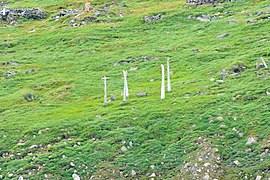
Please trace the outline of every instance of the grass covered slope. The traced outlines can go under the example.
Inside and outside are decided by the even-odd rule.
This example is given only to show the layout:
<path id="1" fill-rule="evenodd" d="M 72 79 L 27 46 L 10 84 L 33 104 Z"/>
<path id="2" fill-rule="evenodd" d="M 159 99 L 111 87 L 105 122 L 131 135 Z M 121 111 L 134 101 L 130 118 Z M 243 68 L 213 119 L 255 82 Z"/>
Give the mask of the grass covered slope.
<path id="1" fill-rule="evenodd" d="M 152 175 L 159 179 L 182 178 L 187 179 L 196 178 L 241 179 L 245 178 L 254 179 L 258 176 L 269 178 L 270 159 L 269 154 L 270 142 L 269 119 L 269 97 L 266 93 L 269 89 L 269 72 L 267 68 L 257 69 L 255 64 L 260 62 L 261 55 L 268 62 L 270 41 L 268 14 L 257 15 L 258 12 L 270 12 L 268 1 L 246 1 L 242 0 L 217 6 L 203 6 L 198 8 L 186 6 L 183 1 L 159 1 L 117 2 L 127 4 L 126 8 L 112 7 L 108 21 L 89 23 L 83 26 L 74 28 L 69 25 L 67 17 L 56 22 L 50 17 L 60 12 L 59 7 L 70 8 L 83 8 L 83 3 L 75 3 L 69 1 L 17 1 L 8 5 L 13 8 L 20 7 L 39 7 L 48 12 L 48 18 L 40 21 L 27 21 L 17 25 L 0 27 L 0 75 L 0 168 L 0 177 L 6 179 L 22 177 L 33 179 L 46 178 L 55 179 L 71 179 L 74 173 L 85 179 L 132 178 L 147 179 Z M 166 100 L 160 100 L 160 64 L 164 64 L 169 56 L 171 64 L 171 72 L 172 92 L 166 94 Z M 123 85 L 122 70 L 128 70 L 137 66 L 137 70 L 128 72 L 128 80 L 130 91 L 130 96 L 127 103 L 123 104 L 121 94 Z M 103 106 L 103 83 L 101 79 L 104 75 L 108 76 L 108 93 L 116 95 L 117 100 L 110 102 L 108 106 Z M 203 22 L 186 17 L 196 17 L 201 14 L 211 16 L 218 14 L 219 18 L 209 22 Z M 147 23 L 142 20 L 145 15 L 165 14 L 163 19 Z M 118 61 L 136 58 L 137 62 L 114 66 Z M 101 8 L 110 1 L 93 2 L 96 8 Z M 230 74 L 222 80 L 219 72 L 224 69 Z M 140 60 L 142 56 L 154 57 L 158 59 L 146 61 Z M 267 19 L 254 23 L 246 24 L 249 19 Z M 147 92 L 148 97 L 137 97 L 136 93 Z M 226 38 L 217 39 L 221 34 L 230 34 Z M 28 96 L 35 97 L 31 103 L 26 100 Z M 236 24 L 229 24 L 227 20 L 237 20 Z M 10 72 L 13 76 L 7 77 L 6 72 Z M 123 17 L 118 16 L 119 11 L 123 12 Z M 240 75 L 233 74 L 240 69 Z M 73 6 L 65 6 L 71 2 Z M 253 15 L 247 16 L 250 11 Z M 12 64 L 5 62 L 17 62 Z"/>

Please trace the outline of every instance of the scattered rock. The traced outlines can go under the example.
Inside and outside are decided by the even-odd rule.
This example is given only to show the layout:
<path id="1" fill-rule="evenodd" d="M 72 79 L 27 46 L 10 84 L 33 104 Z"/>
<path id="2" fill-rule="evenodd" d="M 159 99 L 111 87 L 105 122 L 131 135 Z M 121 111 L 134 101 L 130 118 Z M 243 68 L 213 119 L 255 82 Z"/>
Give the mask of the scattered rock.
<path id="1" fill-rule="evenodd" d="M 39 8 L 29 9 L 20 8 L 18 9 L 12 9 L 8 8 L 1 11 L 0 12 L 0 16 L 2 20 L 6 21 L 10 24 L 14 24 L 18 18 L 22 18 L 38 20 L 45 19 L 46 17 L 46 13 L 40 9 Z"/>
<path id="2" fill-rule="evenodd" d="M 222 0 L 224 1 L 216 0 L 186 0 L 186 3 L 189 4 L 203 5 L 204 4 L 210 4 L 214 5 L 226 2 L 231 2 L 234 0 Z"/>
<path id="3" fill-rule="evenodd" d="M 267 90 L 266 93 L 268 95 L 270 95 L 270 91 Z"/>
<path id="4" fill-rule="evenodd" d="M 23 180 L 24 179 L 23 176 L 21 176 L 17 179 L 19 180 Z"/>
<path id="5" fill-rule="evenodd" d="M 62 17 L 69 15 L 77 15 L 80 11 L 76 9 L 71 9 L 67 10 L 64 10 L 60 12 L 56 15 L 52 17 L 53 19 L 54 17 L 55 21 L 57 21 Z"/>
<path id="6" fill-rule="evenodd" d="M 136 176 L 136 174 L 135 170 L 132 170 L 131 174 L 132 176 Z"/>
<path id="7" fill-rule="evenodd" d="M 113 101 L 117 100 L 116 99 L 116 96 L 112 94 L 110 96 L 110 100 Z"/>
<path id="8" fill-rule="evenodd" d="M 139 67 L 133 66 L 128 70 L 131 71 L 136 71 L 138 68 Z"/>
<path id="9" fill-rule="evenodd" d="M 195 53 L 200 53 L 199 49 L 193 49 L 192 52 Z"/>
<path id="10" fill-rule="evenodd" d="M 4 62 L 1 64 L 6 66 L 9 65 L 15 65 L 13 66 L 18 65 L 20 64 L 17 62 Z"/>
<path id="11" fill-rule="evenodd" d="M 218 116 L 218 117 L 215 118 L 220 121 L 224 119 L 222 116 Z"/>
<path id="12" fill-rule="evenodd" d="M 129 58 L 125 60 L 117 61 L 119 62 L 114 63 L 114 66 L 120 66 L 125 64 L 134 63 L 140 60 L 147 61 L 153 60 L 157 60 L 157 58 L 155 57 L 146 56 L 142 56 L 139 58 Z"/>
<path id="13" fill-rule="evenodd" d="M 38 97 L 36 96 L 31 93 L 28 93 L 23 96 L 26 101 L 31 102 Z"/>
<path id="14" fill-rule="evenodd" d="M 217 36 L 217 39 L 222 39 L 229 36 L 229 34 L 225 33 L 227 34 L 224 34 Z"/>
<path id="15" fill-rule="evenodd" d="M 74 180 L 80 180 L 80 179 L 79 175 L 75 174 L 72 175 L 73 179 Z"/>
<path id="16" fill-rule="evenodd" d="M 228 20 L 227 22 L 230 24 L 236 24 L 238 22 L 235 20 Z"/>
<path id="17" fill-rule="evenodd" d="M 246 70 L 246 67 L 240 65 L 236 65 L 232 67 L 232 70 L 233 72 L 238 74 Z"/>
<path id="18" fill-rule="evenodd" d="M 162 19 L 164 16 L 165 15 L 159 14 L 152 16 L 144 16 L 144 21 L 146 22 L 150 22 Z"/>
<path id="19" fill-rule="evenodd" d="M 148 177 L 153 178 L 157 176 L 155 175 L 157 174 L 153 173 Z"/>
<path id="20" fill-rule="evenodd" d="M 137 96 L 139 97 L 143 97 L 147 96 L 147 93 L 141 92 L 143 93 L 138 93 Z"/>
<path id="21" fill-rule="evenodd" d="M 201 89 L 195 94 L 198 95 L 203 95 L 207 93 Z"/>
<path id="22" fill-rule="evenodd" d="M 258 175 L 255 180 L 261 180 L 262 178 L 262 176 Z"/>
<path id="23" fill-rule="evenodd" d="M 32 73 L 37 71 L 37 70 L 33 68 L 31 69 L 30 69 L 24 73 L 27 74 Z"/>
<path id="24" fill-rule="evenodd" d="M 96 114 L 96 118 L 101 118 L 102 116 L 98 114 L 97 116 Z"/>
<path id="25" fill-rule="evenodd" d="M 223 18 L 225 16 L 220 15 L 222 14 L 218 14 L 210 15 L 201 14 L 197 16 L 189 15 L 187 18 L 187 19 L 192 20 L 197 20 L 203 22 L 208 22 Z"/>
<path id="26" fill-rule="evenodd" d="M 35 144 L 31 146 L 30 145 L 29 149 L 38 148 L 38 145 Z"/>
<path id="27" fill-rule="evenodd" d="M 121 151 L 125 152 L 125 151 L 129 150 L 124 146 L 122 146 L 121 149 Z"/>
<path id="28" fill-rule="evenodd" d="M 237 160 L 236 160 L 232 162 L 234 163 L 234 164 L 238 166 L 240 165 L 240 162 Z"/>
<path id="29" fill-rule="evenodd" d="M 210 178 L 210 177 L 207 173 L 203 178 L 203 180 L 209 180 Z"/>
<path id="30" fill-rule="evenodd" d="M 13 77 L 13 73 L 9 71 L 7 71 L 4 75 L 4 76 L 9 77 Z"/>
<path id="31" fill-rule="evenodd" d="M 74 162 L 70 162 L 70 164 L 73 168 L 75 166 Z"/>
<path id="32" fill-rule="evenodd" d="M 255 138 L 253 137 L 248 138 L 248 141 L 245 143 L 249 145 L 257 142 Z"/>

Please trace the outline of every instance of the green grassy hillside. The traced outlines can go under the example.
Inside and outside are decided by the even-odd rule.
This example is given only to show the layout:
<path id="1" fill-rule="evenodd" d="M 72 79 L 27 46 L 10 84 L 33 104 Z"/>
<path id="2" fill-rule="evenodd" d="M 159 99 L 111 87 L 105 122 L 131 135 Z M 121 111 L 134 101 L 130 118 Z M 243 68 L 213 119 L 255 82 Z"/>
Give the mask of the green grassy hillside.
<path id="1" fill-rule="evenodd" d="M 118 1 L 96 21 L 77 27 L 72 27 L 68 21 L 75 15 L 66 16 L 56 21 L 52 17 L 64 9 L 83 9 L 84 2 L 66 0 L 52 1 L 23 0 L 10 2 L 7 6 L 13 8 L 33 8 L 38 7 L 47 12 L 47 18 L 43 20 L 29 20 L 21 19 L 12 26 L 3 21 L 0 26 L 0 170 L 0 179 L 18 179 L 21 175 L 26 179 L 71 179 L 74 173 L 85 179 L 147 179 L 151 178 L 159 179 L 254 179 L 260 176 L 264 179 L 270 179 L 270 134 L 269 87 L 270 68 L 256 68 L 256 63 L 261 63 L 260 56 L 270 65 L 269 51 L 270 45 L 270 5 L 268 0 L 240 0 L 215 6 L 207 5 L 198 7 L 185 5 L 184 1 L 165 0 L 161 1 Z M 164 100 L 160 100 L 161 69 L 159 64 L 166 64 L 166 59 L 170 57 L 172 90 Z M 107 106 L 103 106 L 103 82 L 101 78 L 105 75 L 109 77 L 108 84 L 108 94 L 114 94 L 118 100 L 109 102 Z M 123 79 L 122 70 L 128 70 L 128 79 L 130 95 L 126 103 L 122 103 Z M 95 10 L 107 7 L 112 1 L 92 1 Z M 146 23 L 142 17 L 160 14 L 164 14 L 162 19 Z M 211 22 L 202 22 L 195 19 L 202 14 L 214 17 Z M 135 57 L 137 62 L 114 66 L 115 63 Z M 136 93 L 147 92 L 147 97 L 138 97 Z M 148 61 L 141 60 L 142 56 L 156 58 Z M 228 75 L 222 79 L 221 70 L 226 70 Z M 254 23 L 247 23 L 248 20 L 259 20 Z M 230 35 L 223 38 L 216 38 L 224 34 Z M 82 14 L 81 19 L 90 15 Z M 234 23 L 227 22 L 234 19 Z"/>

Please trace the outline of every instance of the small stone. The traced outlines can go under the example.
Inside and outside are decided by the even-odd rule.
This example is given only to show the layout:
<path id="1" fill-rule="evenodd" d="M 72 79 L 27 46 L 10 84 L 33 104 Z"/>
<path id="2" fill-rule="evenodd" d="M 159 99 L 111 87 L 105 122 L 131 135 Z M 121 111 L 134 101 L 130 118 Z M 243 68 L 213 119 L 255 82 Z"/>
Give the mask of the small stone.
<path id="1" fill-rule="evenodd" d="M 96 118 L 101 118 L 101 115 L 96 115 Z"/>
<path id="2" fill-rule="evenodd" d="M 236 24 L 238 22 L 235 20 L 228 20 L 227 22 L 230 24 Z"/>
<path id="3" fill-rule="evenodd" d="M 121 149 L 121 151 L 125 152 L 125 151 L 129 150 L 124 146 L 122 146 Z"/>
<path id="4" fill-rule="evenodd" d="M 156 80 L 154 79 L 150 79 L 150 82 L 154 82 Z"/>
<path id="5" fill-rule="evenodd" d="M 130 141 L 129 144 L 130 147 L 134 146 L 133 145 L 132 141 Z"/>
<path id="6" fill-rule="evenodd" d="M 157 174 L 153 173 L 148 177 L 153 178 L 157 176 L 155 175 Z"/>
<path id="7" fill-rule="evenodd" d="M 258 175 L 255 180 L 261 180 L 262 178 L 262 176 Z"/>
<path id="8" fill-rule="evenodd" d="M 110 96 L 110 100 L 113 101 L 117 100 L 116 99 L 116 96 L 112 94 Z"/>
<path id="9" fill-rule="evenodd" d="M 80 178 L 77 174 L 73 174 L 73 176 L 72 174 L 73 180 L 80 180 Z"/>
<path id="10" fill-rule="evenodd" d="M 203 180 L 209 180 L 210 178 L 210 177 L 207 173 L 203 178 Z"/>
<path id="11" fill-rule="evenodd" d="M 229 34 L 225 33 L 227 34 L 224 34 L 217 36 L 217 39 L 221 39 L 229 36 Z"/>
<path id="12" fill-rule="evenodd" d="M 206 167 L 210 166 L 210 163 L 204 163 L 205 168 Z"/>
<path id="13" fill-rule="evenodd" d="M 147 96 L 147 93 L 141 92 L 143 93 L 138 93 L 137 96 L 139 97 L 143 97 Z"/>
<path id="14" fill-rule="evenodd" d="M 248 141 L 245 143 L 249 145 L 257 142 L 255 138 L 253 137 L 248 138 Z"/>
<path id="15" fill-rule="evenodd" d="M 266 91 L 266 94 L 269 95 L 270 95 L 270 91 Z"/>
<path id="16" fill-rule="evenodd" d="M 223 81 L 225 80 L 216 80 L 216 82 L 221 83 L 225 82 Z"/>
<path id="17" fill-rule="evenodd" d="M 133 175 L 131 176 L 136 176 L 136 174 L 135 170 L 132 170 L 131 174 Z"/>
<path id="18" fill-rule="evenodd" d="M 134 66 L 130 68 L 130 71 L 136 71 L 138 68 Z"/>
<path id="19" fill-rule="evenodd" d="M 211 78 L 210 81 L 212 81 L 212 82 L 216 80 L 213 78 Z"/>
<path id="20" fill-rule="evenodd" d="M 240 165 L 240 162 L 237 160 L 236 161 L 235 159 L 234 164 L 238 166 Z"/>
<path id="21" fill-rule="evenodd" d="M 73 168 L 75 166 L 74 162 L 70 162 L 70 164 Z"/>
<path id="22" fill-rule="evenodd" d="M 37 148 L 39 146 L 37 145 L 33 144 L 35 145 L 30 146 L 29 149 Z"/>
<path id="23" fill-rule="evenodd" d="M 23 180 L 24 179 L 21 175 L 18 180 Z"/>
<path id="24" fill-rule="evenodd" d="M 215 118 L 220 121 L 224 119 L 222 116 L 218 116 L 218 117 Z"/>
<path id="25" fill-rule="evenodd" d="M 150 165 L 150 168 L 153 169 L 156 167 L 154 165 Z"/>

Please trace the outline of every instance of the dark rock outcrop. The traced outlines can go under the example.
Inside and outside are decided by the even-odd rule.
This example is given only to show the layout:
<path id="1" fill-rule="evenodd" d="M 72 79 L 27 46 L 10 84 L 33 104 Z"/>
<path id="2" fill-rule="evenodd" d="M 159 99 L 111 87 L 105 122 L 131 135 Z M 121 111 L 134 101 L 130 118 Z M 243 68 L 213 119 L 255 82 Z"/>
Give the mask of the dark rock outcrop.
<path id="1" fill-rule="evenodd" d="M 0 20 L 2 21 L 6 21 L 11 24 L 15 23 L 18 18 L 22 18 L 38 20 L 46 18 L 46 13 L 40 9 L 39 8 L 29 9 L 20 8 L 18 9 L 11 9 L 7 8 L 0 11 Z"/>
<path id="2" fill-rule="evenodd" d="M 231 2 L 234 0 L 186 0 L 187 3 L 190 4 L 202 5 L 205 4 L 217 4 L 227 2 Z"/>

